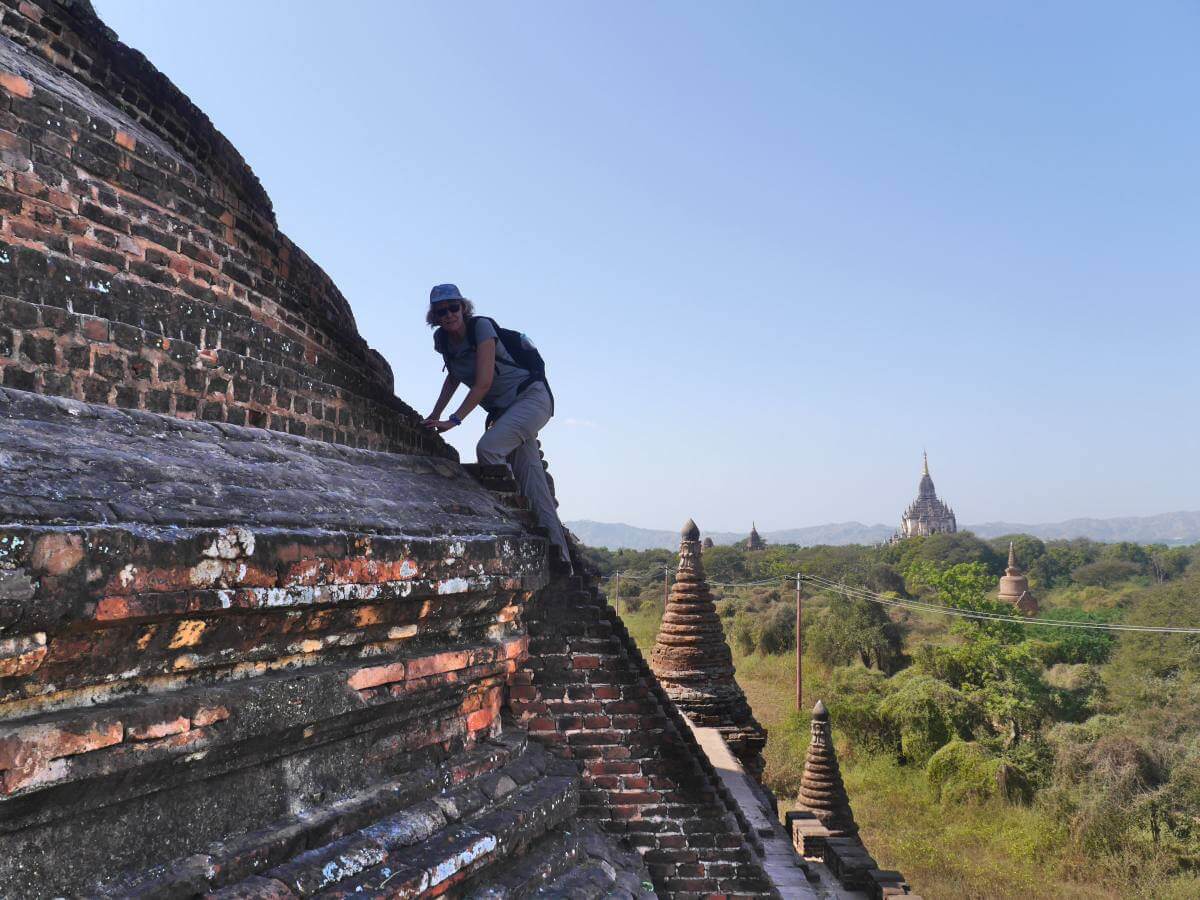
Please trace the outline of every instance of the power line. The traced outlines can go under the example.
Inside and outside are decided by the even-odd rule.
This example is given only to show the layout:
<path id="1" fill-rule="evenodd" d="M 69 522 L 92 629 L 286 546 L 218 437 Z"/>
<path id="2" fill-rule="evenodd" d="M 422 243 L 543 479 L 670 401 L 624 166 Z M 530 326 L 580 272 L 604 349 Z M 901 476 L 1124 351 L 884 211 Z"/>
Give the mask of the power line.
<path id="1" fill-rule="evenodd" d="M 800 575 L 802 579 L 824 588 L 841 592 L 848 597 L 853 596 L 883 605 L 970 619 L 1003 622 L 1026 626 L 1044 626 L 1118 632 L 1154 633 L 1169 634 L 1200 634 L 1200 628 L 1171 626 L 1149 626 L 1118 623 L 1080 622 L 1053 619 L 1029 618 L 982 611 L 969 610 L 918 601 L 889 598 L 869 590 L 848 585 L 818 576 Z"/>
<path id="2" fill-rule="evenodd" d="M 972 620 L 1001 622 L 1024 626 L 1042 626 L 1112 632 L 1175 634 L 1200 634 L 1200 627 L 1134 625 L 1121 623 L 1085 622 L 1027 617 L 964 609 L 921 601 L 887 597 L 867 589 L 849 585 L 820 576 L 798 573 L 794 576 L 782 576 L 750 582 L 729 583 L 708 581 L 709 586 L 729 588 L 755 587 L 781 582 L 790 583 L 797 577 L 822 589 L 837 591 L 848 597 L 854 597 L 882 605 Z M 658 579 L 658 574 L 636 576 L 619 573 L 624 578 L 635 580 Z M 670 566 L 663 566 L 668 574 L 671 570 Z M 615 576 L 603 576 L 602 581 Z"/>

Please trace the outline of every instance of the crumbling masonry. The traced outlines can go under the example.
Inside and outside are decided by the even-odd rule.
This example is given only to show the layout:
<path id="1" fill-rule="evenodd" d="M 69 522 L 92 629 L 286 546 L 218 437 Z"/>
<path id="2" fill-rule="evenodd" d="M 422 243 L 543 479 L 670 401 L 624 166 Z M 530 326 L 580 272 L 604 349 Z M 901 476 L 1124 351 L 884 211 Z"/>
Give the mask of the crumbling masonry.
<path id="1" fill-rule="evenodd" d="M 757 828 L 730 792 L 589 577 L 556 572 L 506 469 L 468 467 L 394 395 L 390 368 L 359 336 L 349 305 L 321 269 L 279 231 L 269 198 L 235 149 L 167 79 L 99 22 L 86 0 L 0 0 L 0 734 L 0 895 L 9 898 L 73 895 L 137 897 L 477 896 L 778 896 Z"/>

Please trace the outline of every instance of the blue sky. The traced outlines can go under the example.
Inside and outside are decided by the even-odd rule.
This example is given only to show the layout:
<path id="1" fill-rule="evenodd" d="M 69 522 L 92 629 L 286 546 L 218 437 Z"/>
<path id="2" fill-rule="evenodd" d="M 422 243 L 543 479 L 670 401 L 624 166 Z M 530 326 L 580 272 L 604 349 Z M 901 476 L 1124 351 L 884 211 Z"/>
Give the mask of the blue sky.
<path id="1" fill-rule="evenodd" d="M 893 522 L 914 495 L 924 446 L 940 493 L 964 521 L 1034 521 L 1200 509 L 1197 340 L 1200 336 L 1200 63 L 1200 7 L 1193 3 L 482 3 L 320 2 L 94 0 L 101 17 L 178 84 L 239 148 L 271 194 L 282 229 L 329 272 L 353 304 L 361 333 L 391 361 L 399 395 L 422 412 L 432 407 L 442 375 L 423 317 L 429 285 L 454 280 L 483 312 L 531 334 L 546 356 L 559 414 L 542 434 L 565 516 L 671 528 L 691 515 L 707 530 L 769 529 L 848 520 Z M 449 436 L 469 460 L 482 425 L 477 415 Z"/>

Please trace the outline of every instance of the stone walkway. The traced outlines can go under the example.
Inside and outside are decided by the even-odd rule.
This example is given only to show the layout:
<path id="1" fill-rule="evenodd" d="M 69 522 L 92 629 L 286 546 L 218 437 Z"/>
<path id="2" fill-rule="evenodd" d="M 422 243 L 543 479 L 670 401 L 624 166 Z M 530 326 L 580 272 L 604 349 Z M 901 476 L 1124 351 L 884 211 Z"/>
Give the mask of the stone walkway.
<path id="1" fill-rule="evenodd" d="M 838 895 L 818 893 L 807 879 L 797 854 L 782 827 L 764 806 L 753 782 L 733 755 L 717 729 L 691 726 L 697 741 L 744 815 L 761 839 L 764 848 L 763 869 L 784 898 L 816 899 Z"/>
<path id="2" fill-rule="evenodd" d="M 688 722 L 697 741 L 733 798 L 761 839 L 764 848 L 763 867 L 782 897 L 801 900 L 867 900 L 867 893 L 845 889 L 819 860 L 806 860 L 809 870 L 818 879 L 811 883 L 799 865 L 800 859 L 788 834 L 765 805 L 755 783 L 747 774 L 732 753 L 717 729 L 697 727 Z"/>

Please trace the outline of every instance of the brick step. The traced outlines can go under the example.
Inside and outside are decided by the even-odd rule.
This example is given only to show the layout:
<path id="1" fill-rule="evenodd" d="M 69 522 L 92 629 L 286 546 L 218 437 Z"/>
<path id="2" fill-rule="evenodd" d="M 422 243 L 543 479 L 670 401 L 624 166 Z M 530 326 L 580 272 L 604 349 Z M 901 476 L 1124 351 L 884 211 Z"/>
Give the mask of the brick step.
<path id="1" fill-rule="evenodd" d="M 430 717 L 459 707 L 471 692 L 498 692 L 524 645 L 524 638 L 498 642 L 487 641 L 453 650 L 429 647 L 413 648 L 406 653 L 277 672 L 163 693 L 128 698 L 92 707 L 80 707 L 0 722 L 0 796 L 19 796 L 57 785 L 112 779 L 116 793 L 80 792 L 79 810 L 151 792 L 159 788 L 153 777 L 128 775 L 155 762 L 194 767 L 198 778 L 207 777 L 223 749 L 255 741 L 266 758 L 306 746 L 302 730 L 321 720 L 321 738 L 326 740 L 405 721 L 427 704 Z"/>
<path id="2" fill-rule="evenodd" d="M 553 882 L 589 858 L 584 850 L 582 836 L 576 828 L 547 835 L 518 858 L 485 873 L 485 878 L 474 877 L 463 887 L 462 896 L 471 900 L 514 900 L 530 896 L 542 886 Z"/>
<path id="3" fill-rule="evenodd" d="M 496 464 L 466 463 L 461 466 L 478 481 L 493 479 L 512 479 L 511 468 L 505 463 Z"/>
<path id="4" fill-rule="evenodd" d="M 504 505 L 512 509 L 525 510 L 531 509 L 531 504 L 528 498 L 521 494 L 513 492 L 511 493 L 498 493 L 496 496 Z"/>
<path id="5" fill-rule="evenodd" d="M 601 898 L 634 898 L 646 900 L 655 896 L 649 882 L 650 877 L 639 855 L 634 851 L 620 848 L 591 822 L 577 822 L 570 830 L 547 836 L 518 860 L 495 873 L 490 883 L 478 877 L 479 887 L 469 885 L 463 896 L 472 900 L 515 900 L 519 898 Z"/>
<path id="6" fill-rule="evenodd" d="M 314 854 L 311 859 L 265 873 L 264 878 L 280 881 L 292 892 L 280 898 L 315 896 L 323 898 L 350 898 L 366 896 L 410 897 L 439 895 L 475 876 L 487 880 L 493 867 L 519 854 L 523 849 L 574 816 L 578 805 L 578 781 L 576 776 L 545 774 L 520 787 L 509 780 L 484 791 L 492 801 L 476 812 L 460 817 L 447 816 L 446 826 L 432 833 L 411 831 L 405 823 L 384 821 L 362 833 L 371 846 L 370 857 L 364 856 L 359 844 L 345 846 L 347 853 Z M 213 895 L 213 900 L 231 900 L 248 895 L 224 892 Z"/>
<path id="7" fill-rule="evenodd" d="M 607 867 L 600 860 L 588 860 L 531 895 L 537 898 L 562 898 L 569 897 L 573 900 L 600 900 L 604 898 L 629 896 L 624 892 L 629 889 L 622 885 L 618 885 L 611 872 L 611 867 Z M 654 896 L 654 894 L 642 894 L 642 896 Z"/>
<path id="8" fill-rule="evenodd" d="M 413 833 L 430 832 L 450 820 L 452 812 L 469 809 L 491 785 L 530 782 L 546 770 L 546 753 L 538 744 L 529 744 L 525 732 L 514 728 L 471 749 L 323 807 L 305 810 L 259 829 L 207 846 L 200 853 L 130 874 L 95 890 L 98 897 L 190 896 L 245 882 L 257 883 L 259 873 L 316 855 L 370 859 L 373 852 L 362 836 L 382 821 L 403 822 Z M 248 884 L 226 896 L 251 896 Z"/>

